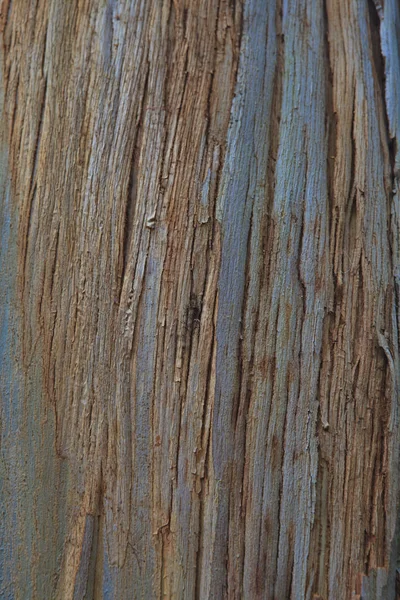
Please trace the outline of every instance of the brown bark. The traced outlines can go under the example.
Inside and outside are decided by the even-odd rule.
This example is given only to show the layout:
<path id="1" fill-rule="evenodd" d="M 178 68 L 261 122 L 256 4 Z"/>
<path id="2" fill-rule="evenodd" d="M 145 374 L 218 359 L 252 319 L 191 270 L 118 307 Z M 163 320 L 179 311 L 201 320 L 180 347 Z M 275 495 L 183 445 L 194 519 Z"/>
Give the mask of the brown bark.
<path id="1" fill-rule="evenodd" d="M 399 501 L 399 234 L 400 10 L 396 1 L 281 0 L 84 0 L 3 0 L 0 13 L 2 34 L 1 283 L 2 501 L 5 508 L 0 595 L 5 598 L 118 598 L 283 599 L 395 598 Z"/>

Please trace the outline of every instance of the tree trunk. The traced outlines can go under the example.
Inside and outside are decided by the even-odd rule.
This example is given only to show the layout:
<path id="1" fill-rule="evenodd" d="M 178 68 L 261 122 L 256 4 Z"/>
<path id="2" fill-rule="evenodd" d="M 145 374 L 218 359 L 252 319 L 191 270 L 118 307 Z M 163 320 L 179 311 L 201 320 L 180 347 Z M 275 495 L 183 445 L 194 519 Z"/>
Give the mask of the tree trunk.
<path id="1" fill-rule="evenodd" d="M 397 0 L 285 0 L 3 0 L 1 7 L 1 249 L 0 262 L 1 508 L 0 596 L 6 600 L 245 599 L 395 600 L 400 521 L 399 483 L 400 169 L 400 9 Z"/>

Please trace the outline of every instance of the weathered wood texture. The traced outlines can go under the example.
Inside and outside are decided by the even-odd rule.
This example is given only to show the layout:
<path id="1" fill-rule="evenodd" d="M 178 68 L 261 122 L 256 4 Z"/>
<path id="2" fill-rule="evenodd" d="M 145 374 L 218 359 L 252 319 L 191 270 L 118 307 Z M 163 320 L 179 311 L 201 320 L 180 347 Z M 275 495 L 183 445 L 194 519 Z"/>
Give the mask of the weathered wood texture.
<path id="1" fill-rule="evenodd" d="M 400 115 L 400 11 L 398 1 L 324 0 L 3 0 L 1 7 L 1 294 L 1 494 L 0 597 L 10 599 L 294 599 L 394 600 L 398 547 L 399 487 Z"/>

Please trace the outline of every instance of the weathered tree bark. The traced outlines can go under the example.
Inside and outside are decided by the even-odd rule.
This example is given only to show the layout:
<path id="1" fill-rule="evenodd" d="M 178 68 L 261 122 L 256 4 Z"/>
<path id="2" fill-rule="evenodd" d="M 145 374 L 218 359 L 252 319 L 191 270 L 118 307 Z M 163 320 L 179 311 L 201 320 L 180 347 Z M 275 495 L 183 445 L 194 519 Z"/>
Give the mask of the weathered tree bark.
<path id="1" fill-rule="evenodd" d="M 7 599 L 269 599 L 394 600 L 399 528 L 400 125 L 400 7 L 395 0 L 256 0 L 5 0 L 1 3 L 1 241 L 0 272 L 1 492 L 0 597 Z"/>

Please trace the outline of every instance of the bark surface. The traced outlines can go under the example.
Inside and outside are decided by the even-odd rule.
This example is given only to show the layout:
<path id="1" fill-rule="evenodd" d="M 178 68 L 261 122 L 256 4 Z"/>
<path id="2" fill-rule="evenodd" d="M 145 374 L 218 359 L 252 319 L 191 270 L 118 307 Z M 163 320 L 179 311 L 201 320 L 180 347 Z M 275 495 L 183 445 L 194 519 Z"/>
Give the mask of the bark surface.
<path id="1" fill-rule="evenodd" d="M 0 348 L 1 450 L 0 597 L 6 599 L 124 599 L 279 600 L 330 599 L 394 600 L 399 549 L 400 229 L 400 7 L 396 0 L 236 0 L 3 0 L 0 6 L 1 57 L 0 246 Z"/>

